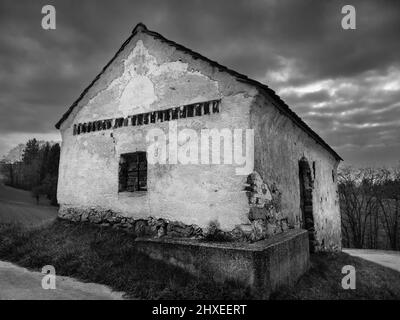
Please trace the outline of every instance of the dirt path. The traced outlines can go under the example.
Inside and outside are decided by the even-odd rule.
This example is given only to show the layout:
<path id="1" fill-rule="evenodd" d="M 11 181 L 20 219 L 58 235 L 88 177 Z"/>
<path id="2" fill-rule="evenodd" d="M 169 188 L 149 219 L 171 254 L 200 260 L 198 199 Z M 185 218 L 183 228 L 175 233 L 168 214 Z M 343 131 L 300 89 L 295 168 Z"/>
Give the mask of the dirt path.
<path id="1" fill-rule="evenodd" d="M 83 283 L 68 277 L 56 276 L 56 289 L 50 289 L 46 290 L 42 288 L 42 281 L 44 274 L 30 271 L 7 262 L 0 261 L 0 300 L 121 300 L 123 294 L 119 292 L 114 292 L 108 287 L 102 285 L 90 283 Z"/>
<path id="2" fill-rule="evenodd" d="M 122 299 L 122 293 L 113 292 L 106 286 L 90 283 L 83 283 L 71 278 L 58 276 L 56 278 L 56 290 L 44 290 L 41 285 L 44 275 L 39 272 L 30 271 L 7 262 L 0 261 L 0 300 L 85 300 Z M 42 199 L 41 204 L 37 205 L 35 199 L 31 196 L 30 192 L 9 187 L 2 184 L 0 178 L 0 223 L 20 223 L 27 227 L 42 225 L 55 219 L 57 215 L 57 208 L 48 204 L 48 201 Z"/>
<path id="3" fill-rule="evenodd" d="M 365 249 L 343 249 L 342 251 L 352 256 L 358 257 L 378 264 L 395 270 L 400 272 L 400 252 L 394 251 L 375 250 Z"/>

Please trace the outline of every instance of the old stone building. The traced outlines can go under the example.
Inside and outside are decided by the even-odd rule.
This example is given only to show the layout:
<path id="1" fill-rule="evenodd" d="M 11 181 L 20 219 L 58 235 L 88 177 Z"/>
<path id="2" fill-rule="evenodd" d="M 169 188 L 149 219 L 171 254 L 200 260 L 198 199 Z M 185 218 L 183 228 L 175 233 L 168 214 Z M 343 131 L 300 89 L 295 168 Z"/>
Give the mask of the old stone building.
<path id="1" fill-rule="evenodd" d="M 340 217 L 336 178 L 336 171 L 341 157 L 309 127 L 267 86 L 229 69 L 151 31 L 139 23 L 129 37 L 111 60 L 68 110 L 56 126 L 62 133 L 62 146 L 58 190 L 59 216 L 76 221 L 87 221 L 129 229 L 138 234 L 156 237 L 203 237 L 219 235 L 236 241 L 254 241 L 272 237 L 289 229 L 304 228 L 309 230 L 310 246 L 316 249 L 340 249 Z M 154 132 L 165 132 L 167 148 L 162 147 L 162 135 L 153 140 Z M 215 146 L 221 152 L 213 158 L 206 153 Z M 246 159 L 238 163 L 238 156 L 229 159 L 236 151 Z M 193 132 L 198 134 L 198 148 L 194 148 L 194 142 Z M 159 147 L 150 155 L 150 145 Z"/>

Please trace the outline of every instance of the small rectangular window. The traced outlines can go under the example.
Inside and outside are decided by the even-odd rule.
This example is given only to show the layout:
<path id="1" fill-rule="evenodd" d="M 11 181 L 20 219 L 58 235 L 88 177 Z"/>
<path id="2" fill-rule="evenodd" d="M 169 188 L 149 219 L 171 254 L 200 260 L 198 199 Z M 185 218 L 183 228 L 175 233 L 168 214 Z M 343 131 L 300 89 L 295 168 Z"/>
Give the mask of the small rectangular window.
<path id="1" fill-rule="evenodd" d="M 187 105 L 186 108 L 186 113 L 187 117 L 193 117 L 194 115 L 194 105 Z"/>
<path id="2" fill-rule="evenodd" d="M 157 111 L 157 120 L 161 122 L 165 121 L 164 120 L 164 115 L 163 111 Z"/>
<path id="3" fill-rule="evenodd" d="M 137 120 L 137 125 L 142 125 L 143 123 L 143 114 L 139 114 Z"/>
<path id="4" fill-rule="evenodd" d="M 179 108 L 179 118 L 186 118 L 186 108 L 182 106 Z"/>
<path id="5" fill-rule="evenodd" d="M 197 116 L 201 116 L 202 110 L 201 112 L 202 106 L 202 104 L 198 104 L 196 105 L 195 106 L 195 115 Z"/>
<path id="6" fill-rule="evenodd" d="M 157 114 L 156 112 L 152 112 L 151 115 L 150 121 L 151 123 L 155 123 L 156 122 L 156 118 Z"/>
<path id="7" fill-rule="evenodd" d="M 172 111 L 172 120 L 178 119 L 179 117 L 179 113 L 180 109 L 178 108 L 173 108 Z"/>
<path id="8" fill-rule="evenodd" d="M 148 124 L 149 122 L 150 113 L 146 113 L 144 114 L 143 115 L 143 122 L 144 124 Z"/>
<path id="9" fill-rule="evenodd" d="M 136 152 L 132 153 L 122 154 L 120 158 L 119 169 L 119 192 L 128 192 L 143 191 L 147 191 L 147 161 L 146 152 Z"/>
<path id="10" fill-rule="evenodd" d="M 205 116 L 206 114 L 210 114 L 210 104 L 209 102 L 205 102 L 204 105 L 204 112 Z"/>

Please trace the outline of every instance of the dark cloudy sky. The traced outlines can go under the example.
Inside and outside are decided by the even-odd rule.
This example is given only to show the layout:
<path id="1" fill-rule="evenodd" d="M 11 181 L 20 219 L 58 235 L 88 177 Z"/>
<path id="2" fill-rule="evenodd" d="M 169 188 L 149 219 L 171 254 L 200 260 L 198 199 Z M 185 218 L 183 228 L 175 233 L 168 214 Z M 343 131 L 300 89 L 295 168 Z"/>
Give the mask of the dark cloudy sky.
<path id="1" fill-rule="evenodd" d="M 54 124 L 113 55 L 138 22 L 144 22 L 148 28 L 161 34 L 233 69 L 265 83 L 280 94 L 283 99 L 351 165 L 389 165 L 397 163 L 400 157 L 400 1 L 319 1 L 245 0 L 175 1 L 169 0 L 147 1 L 76 1 L 68 0 L 56 1 L 0 0 L 0 156 L 15 145 L 33 136 L 40 139 L 60 140 Z M 57 30 L 46 31 L 41 28 L 41 9 L 47 3 L 56 7 Z M 343 30 L 341 26 L 341 9 L 347 3 L 356 7 L 357 30 Z"/>

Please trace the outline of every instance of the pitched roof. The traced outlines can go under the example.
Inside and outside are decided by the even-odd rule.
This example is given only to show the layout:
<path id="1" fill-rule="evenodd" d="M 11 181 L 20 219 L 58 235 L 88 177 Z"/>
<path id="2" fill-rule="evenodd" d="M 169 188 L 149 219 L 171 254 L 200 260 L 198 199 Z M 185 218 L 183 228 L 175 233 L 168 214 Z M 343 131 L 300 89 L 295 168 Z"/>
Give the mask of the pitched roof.
<path id="1" fill-rule="evenodd" d="M 202 55 L 187 48 L 173 41 L 167 39 L 158 33 L 147 29 L 147 27 L 142 23 L 138 23 L 133 30 L 132 33 L 108 63 L 103 68 L 99 74 L 95 78 L 84 90 L 77 99 L 57 123 L 55 128 L 59 129 L 61 125 L 69 116 L 77 105 L 110 65 L 123 50 L 130 41 L 137 33 L 142 32 L 147 34 L 169 45 L 173 46 L 178 50 L 180 50 L 190 55 L 196 59 L 200 59 L 207 62 L 214 67 L 215 67 L 220 71 L 226 72 L 235 77 L 239 81 L 255 86 L 261 91 L 266 93 L 273 99 L 273 103 L 275 107 L 288 117 L 302 129 L 307 133 L 318 143 L 330 152 L 338 160 L 343 160 L 327 143 L 304 122 L 296 113 L 292 111 L 286 103 L 271 89 L 268 86 L 239 73 L 203 56 Z"/>

